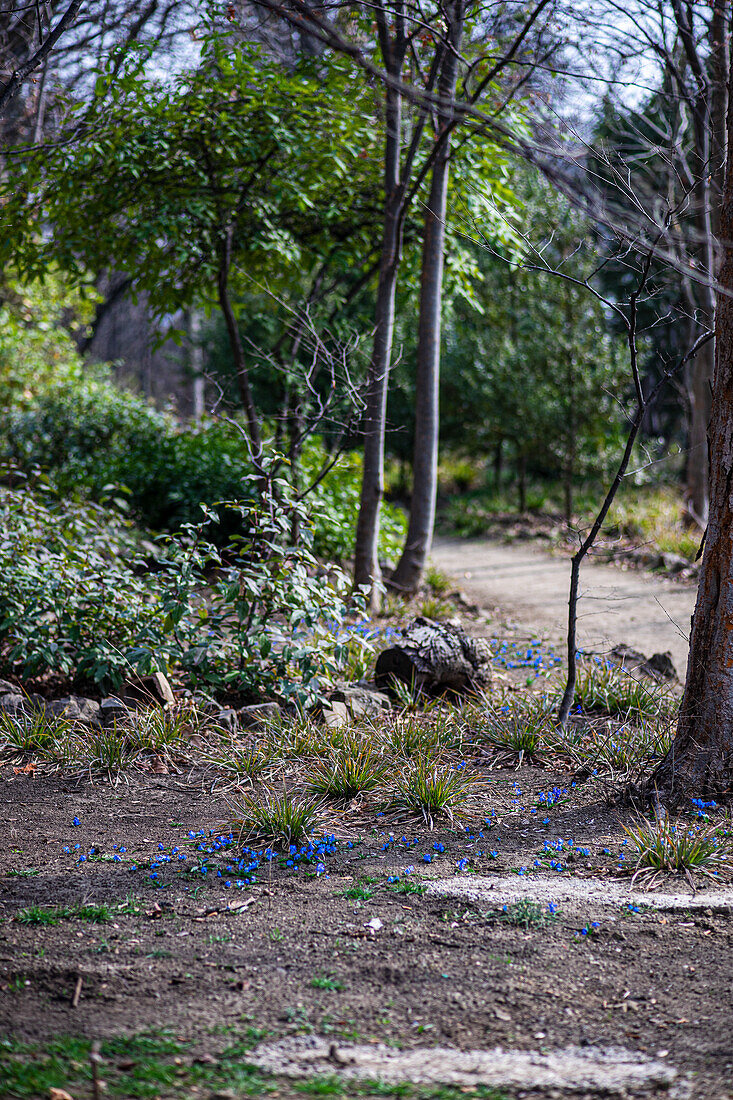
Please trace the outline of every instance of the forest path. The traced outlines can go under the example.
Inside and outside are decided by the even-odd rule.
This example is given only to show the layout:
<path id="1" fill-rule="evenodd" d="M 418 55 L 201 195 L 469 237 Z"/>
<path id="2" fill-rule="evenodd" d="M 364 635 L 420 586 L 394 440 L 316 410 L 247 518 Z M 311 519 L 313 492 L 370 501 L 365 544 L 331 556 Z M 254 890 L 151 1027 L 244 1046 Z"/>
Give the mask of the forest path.
<path id="1" fill-rule="evenodd" d="M 565 647 L 570 561 L 528 545 L 487 540 L 437 537 L 430 556 L 435 567 L 454 577 L 460 590 L 481 607 L 495 612 L 499 618 L 527 628 L 530 633 L 542 634 L 558 646 Z M 648 655 L 670 650 L 678 675 L 683 681 L 687 663 L 689 631 L 697 587 L 640 571 L 624 571 L 614 566 L 586 561 L 581 567 L 581 596 L 578 606 L 578 644 L 582 649 L 603 652 L 622 642 Z"/>

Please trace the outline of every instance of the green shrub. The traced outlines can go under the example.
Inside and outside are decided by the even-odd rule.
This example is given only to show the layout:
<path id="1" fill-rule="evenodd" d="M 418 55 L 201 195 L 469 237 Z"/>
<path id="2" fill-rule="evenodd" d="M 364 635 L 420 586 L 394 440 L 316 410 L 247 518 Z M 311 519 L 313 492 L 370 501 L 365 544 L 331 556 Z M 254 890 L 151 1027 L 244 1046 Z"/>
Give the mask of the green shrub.
<path id="1" fill-rule="evenodd" d="M 200 521 L 200 503 L 211 505 L 224 500 L 240 500 L 252 492 L 251 467 L 242 433 L 234 422 L 211 420 L 201 425 L 181 424 L 172 415 L 156 410 L 148 401 L 115 385 L 106 366 L 84 363 L 62 321 L 75 314 L 83 321 L 90 318 L 90 303 L 68 290 L 60 277 L 50 276 L 46 284 L 20 288 L 6 285 L 0 297 L 0 461 L 28 473 L 39 468 L 49 473 L 63 495 L 75 498 L 89 496 L 99 504 L 111 497 L 125 500 L 134 517 L 155 531 L 175 531 Z M 362 464 L 360 454 L 343 454 L 306 499 L 313 522 L 314 551 L 321 557 L 338 561 L 351 556 L 359 504 Z M 394 560 L 402 548 L 406 527 L 404 513 L 387 503 L 383 508 L 380 552 Z M 306 489 L 330 460 L 322 441 L 313 437 L 305 446 L 299 480 Z M 208 531 L 209 538 L 224 546 L 233 534 L 240 534 L 238 513 L 220 510 L 217 524 Z"/>
<path id="2" fill-rule="evenodd" d="M 356 524 L 359 507 L 362 472 L 362 456 L 355 451 L 344 454 L 308 497 L 315 519 L 315 548 L 317 553 L 327 559 L 341 561 L 353 553 Z M 381 513 L 379 553 L 385 558 L 396 561 L 402 549 L 407 528 L 406 517 L 400 508 L 388 503 L 383 503 Z M 321 442 L 315 439 L 305 448 L 302 461 L 303 483 L 307 485 L 315 479 L 323 466 L 326 454 Z"/>
<path id="3" fill-rule="evenodd" d="M 35 492 L 0 488 L 0 668 L 28 677 L 53 670 L 82 681 L 113 686 L 132 668 L 144 673 L 165 666 L 159 599 L 149 584 L 132 571 L 136 547 L 131 527 L 117 517 L 96 505 L 60 501 L 45 486 Z"/>
<path id="4" fill-rule="evenodd" d="M 25 490 L 0 489 L 0 669 L 28 677 L 51 671 L 107 690 L 117 686 L 132 670 L 143 674 L 155 669 L 179 671 L 191 684 L 202 684 L 217 692 L 233 692 L 254 698 L 274 693 L 308 703 L 320 697 L 324 683 L 336 676 L 344 657 L 339 639 L 349 585 L 346 576 L 335 569 L 325 576 L 312 552 L 312 536 L 300 506 L 291 499 L 288 483 L 279 482 L 262 502 L 229 505 L 242 531 L 225 554 L 205 537 L 218 522 L 217 512 L 208 510 L 202 523 L 169 538 L 160 573 L 151 576 L 141 570 L 133 529 L 116 515 L 96 505 L 61 501 L 47 488 L 37 495 Z M 292 516 L 300 507 L 303 526 L 298 546 L 288 545 Z"/>

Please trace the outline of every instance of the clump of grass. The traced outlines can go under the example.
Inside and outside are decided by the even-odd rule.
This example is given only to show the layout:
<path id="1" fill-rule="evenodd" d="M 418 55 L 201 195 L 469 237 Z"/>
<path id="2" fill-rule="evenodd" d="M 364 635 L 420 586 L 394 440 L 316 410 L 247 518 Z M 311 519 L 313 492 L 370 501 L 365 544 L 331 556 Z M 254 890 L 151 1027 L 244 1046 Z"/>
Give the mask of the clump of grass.
<path id="1" fill-rule="evenodd" d="M 255 836 L 262 841 L 282 848 L 305 841 L 318 825 L 320 812 L 320 803 L 284 792 L 279 796 L 268 790 L 263 799 L 257 800 L 251 797 L 243 797 L 235 807 L 235 816 L 232 823 L 239 832 L 239 841 Z"/>
<path id="2" fill-rule="evenodd" d="M 33 905 L 22 910 L 16 915 L 16 921 L 21 924 L 35 926 L 53 926 L 58 924 L 60 920 L 69 915 L 70 911 L 57 906 L 49 907 L 42 907 L 37 905 Z"/>
<path id="3" fill-rule="evenodd" d="M 314 763 L 307 780 L 307 789 L 311 795 L 340 800 L 349 800 L 361 793 L 373 790 L 383 781 L 387 769 L 384 761 L 378 757 L 372 745 L 366 740 L 346 739 L 343 746 L 333 751 L 329 758 Z"/>
<path id="4" fill-rule="evenodd" d="M 198 719 L 193 706 L 185 704 L 166 708 L 155 706 L 136 715 L 134 727 L 128 734 L 128 742 L 131 748 L 164 756 L 171 750 L 186 745 L 191 735 L 198 727 Z"/>
<path id="5" fill-rule="evenodd" d="M 669 689 L 651 681 L 647 682 L 616 666 L 593 662 L 584 666 L 580 671 L 576 686 L 576 699 L 586 711 L 606 713 L 613 716 L 647 718 L 653 718 L 670 715 L 677 709 L 677 701 Z"/>
<path id="6" fill-rule="evenodd" d="M 340 673 L 347 682 L 353 682 L 367 677 L 372 669 L 374 660 L 374 646 L 368 639 L 359 634 L 351 634 L 346 640 L 339 643 L 335 650 L 335 657 Z"/>
<path id="7" fill-rule="evenodd" d="M 648 888 L 652 888 L 664 874 L 683 874 L 691 883 L 694 872 L 710 878 L 729 877 L 733 871 L 733 844 L 730 837 L 721 834 L 720 827 L 712 823 L 689 825 L 660 818 L 653 821 L 642 819 L 630 826 L 623 826 L 629 841 L 629 852 L 635 859 L 635 869 L 632 882 L 640 878 Z"/>
<path id="8" fill-rule="evenodd" d="M 522 928 L 526 930 L 544 928 L 558 919 L 558 914 L 554 905 L 543 907 L 539 902 L 526 898 L 505 905 L 499 910 L 489 910 L 482 914 L 483 919 L 493 922 L 506 923 L 513 927 Z"/>
<path id="9" fill-rule="evenodd" d="M 288 757 L 318 756 L 328 751 L 329 745 L 328 739 L 324 737 L 324 732 L 308 715 L 300 715 L 293 721 L 287 722 L 283 717 L 267 725 L 268 742 L 277 746 L 281 756 Z"/>
<path id="10" fill-rule="evenodd" d="M 445 597 L 453 585 L 452 579 L 434 566 L 429 566 L 426 572 L 425 579 L 426 586 L 434 596 Z"/>
<path id="11" fill-rule="evenodd" d="M 428 886 L 410 879 L 403 879 L 388 885 L 387 889 L 399 895 L 404 895 L 423 896 L 426 892 Z"/>
<path id="12" fill-rule="evenodd" d="M 606 527 L 615 527 L 628 537 L 639 540 L 645 544 L 655 545 L 660 551 L 676 553 L 693 561 L 699 548 L 700 533 L 685 526 L 683 504 L 678 490 L 670 487 L 641 487 L 615 501 L 610 512 Z"/>
<path id="13" fill-rule="evenodd" d="M 600 729 L 590 726 L 584 731 L 581 741 L 568 749 L 575 762 L 599 777 L 609 776 L 615 780 L 626 779 L 647 769 L 664 756 L 669 748 L 673 737 L 674 728 L 669 719 L 633 725 L 629 723 L 610 729 Z"/>
<path id="14" fill-rule="evenodd" d="M 5 712 L 0 712 L 0 754 L 28 753 L 47 757 L 56 755 L 57 744 L 69 735 L 71 724 L 68 720 L 47 715 L 44 710 L 30 707 L 26 714 L 11 715 Z"/>
<path id="15" fill-rule="evenodd" d="M 242 747 L 233 742 L 227 745 L 220 746 L 215 752 L 207 754 L 205 759 L 219 770 L 232 779 L 239 782 L 244 780 L 251 781 L 261 777 L 274 763 L 276 756 L 274 745 L 255 743 Z"/>
<path id="16" fill-rule="evenodd" d="M 535 763 L 554 738 L 554 726 L 553 715 L 546 700 L 534 698 L 525 698 L 511 701 L 500 706 L 488 706 L 479 720 L 483 739 L 497 755 L 497 763 L 502 764 L 516 763 L 518 767 L 525 763 Z"/>
<path id="17" fill-rule="evenodd" d="M 431 829 L 434 817 L 441 814 L 453 821 L 455 814 L 466 802 L 471 792 L 474 782 L 461 768 L 431 764 L 422 759 L 409 767 L 398 780 L 392 802 L 393 808 L 421 814 Z"/>
<path id="18" fill-rule="evenodd" d="M 422 601 L 420 607 L 420 615 L 425 618 L 435 621 L 439 621 L 447 619 L 451 617 L 454 611 L 450 604 L 438 596 L 426 596 Z"/>
<path id="19" fill-rule="evenodd" d="M 465 736 L 465 729 L 455 711 L 438 710 L 433 708 L 417 714 L 404 713 L 396 717 L 392 722 L 383 724 L 381 730 L 375 729 L 375 733 L 380 736 L 387 751 L 396 756 L 408 759 L 422 759 L 439 757 L 447 752 L 458 751 L 462 748 Z"/>
<path id="20" fill-rule="evenodd" d="M 354 884 L 343 891 L 343 896 L 350 899 L 357 900 L 368 900 L 373 896 L 374 892 L 373 886 L 367 882 L 362 882 Z"/>
<path id="21" fill-rule="evenodd" d="M 125 731 L 114 726 L 108 729 L 91 731 L 86 738 L 85 745 L 86 762 L 91 769 L 105 773 L 110 777 L 124 771 L 134 760 L 138 754 L 136 748 L 130 744 Z"/>
<path id="22" fill-rule="evenodd" d="M 55 926 L 62 920 L 82 920 L 94 923 L 105 923 L 112 920 L 117 913 L 136 911 L 123 907 L 112 907 L 105 903 L 96 904 L 90 903 L 86 903 L 73 906 L 53 906 L 45 907 L 34 905 L 21 910 L 17 915 L 15 919 L 21 924 L 33 926 Z"/>

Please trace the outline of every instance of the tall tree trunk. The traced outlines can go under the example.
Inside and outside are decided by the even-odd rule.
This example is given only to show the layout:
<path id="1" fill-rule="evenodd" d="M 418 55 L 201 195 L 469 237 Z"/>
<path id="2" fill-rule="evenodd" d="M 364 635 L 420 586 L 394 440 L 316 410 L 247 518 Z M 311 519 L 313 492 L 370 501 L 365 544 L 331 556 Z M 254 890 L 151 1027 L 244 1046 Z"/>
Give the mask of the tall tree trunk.
<path id="1" fill-rule="evenodd" d="M 384 490 L 384 448 L 387 398 L 395 315 L 395 302 L 402 233 L 401 223 L 404 189 L 400 183 L 401 125 L 402 101 L 398 89 L 390 84 L 386 91 L 385 188 L 386 200 L 375 316 L 374 340 L 369 368 L 363 421 L 364 451 L 360 505 L 356 531 L 354 574 L 354 587 L 365 587 L 370 608 L 375 609 L 381 600 L 381 574 L 378 555 L 380 508 Z"/>
<path id="2" fill-rule="evenodd" d="M 712 341 L 700 349 L 691 369 L 688 387 L 688 396 L 690 407 L 690 425 L 688 439 L 687 472 L 685 502 L 688 515 L 703 529 L 707 522 L 709 509 L 708 492 L 708 429 L 711 407 L 711 390 L 715 359 L 715 347 Z"/>
<path id="3" fill-rule="evenodd" d="M 732 790 L 733 783 L 733 112 L 728 108 L 728 147 L 720 221 L 721 267 L 719 275 L 716 318 L 715 363 L 709 436 L 710 456 L 710 512 L 693 623 L 685 687 L 674 743 L 651 779 L 652 787 L 684 796 Z"/>
<path id="4" fill-rule="evenodd" d="M 713 0 L 709 24 L 707 57 L 703 57 L 698 45 L 693 41 L 691 9 L 677 0 L 673 0 L 672 8 L 688 62 L 697 84 L 696 98 L 692 104 L 695 168 L 698 181 L 692 196 L 695 212 L 698 260 L 710 282 L 699 285 L 699 303 L 703 327 L 712 327 L 715 307 L 715 296 L 712 286 L 718 262 L 716 245 L 720 230 L 720 210 L 726 159 L 726 121 L 728 97 L 730 41 L 728 27 L 730 16 L 726 0 Z M 707 523 L 709 508 L 708 426 L 711 412 L 711 390 L 715 365 L 715 344 L 709 343 L 702 347 L 693 365 L 688 390 L 690 406 L 686 498 L 689 516 L 702 526 Z"/>
<path id="5" fill-rule="evenodd" d="M 240 397 L 247 421 L 251 456 L 255 468 L 260 470 L 263 448 L 260 421 L 254 402 L 244 350 L 238 325 L 228 290 L 228 277 L 231 258 L 232 234 L 230 230 L 221 246 L 218 280 L 218 299 L 227 331 L 232 359 Z"/>
<path id="6" fill-rule="evenodd" d="M 407 595 L 414 594 L 419 588 L 432 544 L 436 506 L 439 433 L 439 395 L 443 273 L 445 244 L 445 226 L 450 167 L 450 141 L 448 127 L 453 119 L 450 110 L 443 107 L 438 116 L 438 141 L 444 132 L 442 143 L 433 164 L 430 191 L 425 213 L 423 241 L 416 374 L 415 428 L 413 463 L 413 484 L 409 524 L 404 549 L 389 585 Z M 453 6 L 449 35 L 451 48 L 446 52 L 437 90 L 442 104 L 451 104 L 455 98 L 463 25 L 463 0 L 456 0 Z"/>
<path id="7" fill-rule="evenodd" d="M 443 259 L 447 189 L 449 165 L 447 152 L 444 165 L 437 163 L 432 175 L 430 194 L 425 216 L 417 354 L 413 472 L 413 482 L 409 524 L 404 547 L 390 586 L 407 595 L 418 590 L 432 541 L 434 523 L 437 480 L 439 418 L 439 381 Z"/>

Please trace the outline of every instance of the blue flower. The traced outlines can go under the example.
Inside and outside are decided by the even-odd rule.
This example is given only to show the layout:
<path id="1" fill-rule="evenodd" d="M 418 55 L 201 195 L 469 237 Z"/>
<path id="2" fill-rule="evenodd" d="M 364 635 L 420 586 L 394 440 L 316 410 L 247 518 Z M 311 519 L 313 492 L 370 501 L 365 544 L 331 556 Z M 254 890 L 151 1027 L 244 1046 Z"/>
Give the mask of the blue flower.
<path id="1" fill-rule="evenodd" d="M 433 857 L 428 853 L 427 853 L 423 855 L 422 859 L 424 863 L 431 863 Z"/>
<path id="2" fill-rule="evenodd" d="M 73 820 L 72 821 L 72 826 L 77 827 L 75 826 L 80 826 L 80 821 L 78 817 L 79 816 L 74 816 Z"/>
<path id="3" fill-rule="evenodd" d="M 464 857 L 458 860 L 456 865 L 459 872 L 464 870 L 469 864 L 469 859 Z"/>

